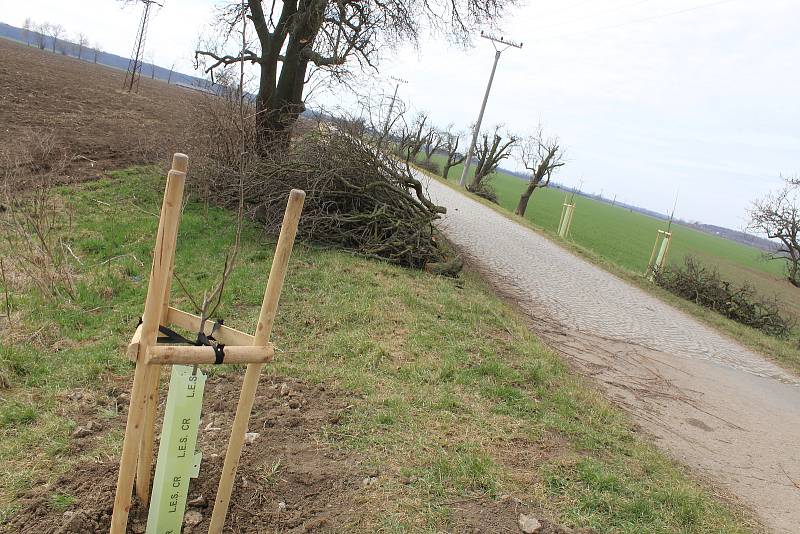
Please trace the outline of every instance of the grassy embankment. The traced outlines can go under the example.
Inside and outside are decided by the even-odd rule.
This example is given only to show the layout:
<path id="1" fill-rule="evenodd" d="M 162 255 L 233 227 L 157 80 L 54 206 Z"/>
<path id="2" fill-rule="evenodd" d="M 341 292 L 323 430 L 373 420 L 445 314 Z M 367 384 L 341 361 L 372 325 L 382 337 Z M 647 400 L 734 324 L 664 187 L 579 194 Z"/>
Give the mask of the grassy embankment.
<path id="1" fill-rule="evenodd" d="M 665 222 L 643 214 L 580 196 L 575 196 L 576 209 L 569 242 L 564 244 L 590 260 L 712 325 L 796 372 L 800 372 L 800 349 L 796 333 L 788 339 L 775 338 L 734 322 L 708 310 L 679 298 L 647 282 L 643 277 L 658 229 L 665 229 Z M 724 278 L 739 283 L 748 282 L 762 295 L 768 298 L 776 297 L 784 312 L 796 322 L 800 322 L 800 291 L 782 278 L 782 263 L 764 260 L 760 250 L 676 224 L 672 225 L 673 239 L 670 251 L 670 263 L 681 263 L 686 255 L 693 255 L 706 265 L 716 266 Z M 495 173 L 490 182 L 498 194 L 501 213 L 554 237 L 558 225 L 565 193 L 555 189 L 541 189 L 536 191 L 530 202 L 524 219 L 512 214 L 526 183 L 515 177 L 502 172 Z M 451 169 L 447 183 L 456 185 L 464 166 L 460 165 Z M 441 166 L 444 157 L 435 154 L 433 161 Z"/>
<path id="2" fill-rule="evenodd" d="M 274 338 L 281 351 L 266 371 L 301 378 L 353 396 L 355 407 L 341 423 L 326 429 L 317 439 L 382 466 L 379 482 L 363 488 L 369 507 L 358 509 L 366 532 L 439 532 L 453 529 L 453 509 L 466 499 L 498 499 L 503 493 L 518 496 L 548 517 L 605 532 L 746 532 L 751 522 L 741 512 L 721 505 L 651 446 L 640 441 L 627 418 L 576 377 L 529 332 L 521 318 L 469 274 L 460 280 L 441 278 L 343 254 L 298 246 L 291 262 Z M 121 356 L 142 306 L 163 181 L 156 171 L 139 169 L 115 173 L 112 177 L 58 192 L 61 209 L 72 212 L 73 229 L 57 229 L 79 259 L 76 302 L 55 304 L 18 278 L 12 289 L 15 309 L 13 324 L 4 323 L 0 343 L 0 370 L 7 387 L 0 389 L 0 521 L 15 509 L 15 498 L 36 481 L 51 479 L 86 460 L 114 461 L 121 443 L 121 428 L 112 426 L 89 447 L 73 453 L 69 436 L 75 425 L 64 403 L 65 394 L 82 388 L 96 396 L 113 395 L 131 374 L 132 366 Z M 189 291 L 198 294 L 214 280 L 234 233 L 231 213 L 211 208 L 205 221 L 203 206 L 190 201 L 185 209 L 175 265 Z M 229 282 L 221 315 L 231 324 L 249 332 L 254 326 L 274 245 L 252 228 L 245 228 L 239 266 Z M 97 419 L 118 421 L 118 414 L 97 407 Z M 54 494 L 51 505 L 62 509 L 72 496 Z M 417 477 L 408 485 L 398 481 L 400 475 Z M 191 309 L 187 301 L 176 292 L 179 306 Z"/>

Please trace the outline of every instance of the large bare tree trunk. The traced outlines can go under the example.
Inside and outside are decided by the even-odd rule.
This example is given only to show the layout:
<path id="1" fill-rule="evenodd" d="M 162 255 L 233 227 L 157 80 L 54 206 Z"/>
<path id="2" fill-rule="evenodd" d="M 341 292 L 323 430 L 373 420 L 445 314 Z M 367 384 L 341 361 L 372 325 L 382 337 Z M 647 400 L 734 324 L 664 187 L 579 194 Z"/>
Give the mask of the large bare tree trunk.
<path id="1" fill-rule="evenodd" d="M 535 189 L 535 185 L 534 187 L 529 186 L 526 190 L 521 196 L 518 205 L 515 210 L 515 214 L 520 216 L 524 216 L 530 199 Z"/>

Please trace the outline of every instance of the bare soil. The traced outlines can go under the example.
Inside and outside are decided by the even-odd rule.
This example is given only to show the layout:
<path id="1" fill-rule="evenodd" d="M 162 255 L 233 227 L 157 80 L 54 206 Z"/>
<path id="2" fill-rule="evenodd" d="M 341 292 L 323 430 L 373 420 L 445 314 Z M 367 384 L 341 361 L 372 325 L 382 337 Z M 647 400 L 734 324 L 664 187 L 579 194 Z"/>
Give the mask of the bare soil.
<path id="1" fill-rule="evenodd" d="M 227 531 L 242 533 L 271 532 L 295 532 L 339 530 L 356 521 L 360 489 L 365 478 L 377 474 L 362 466 L 358 455 L 333 449 L 319 441 L 320 431 L 327 425 L 337 425 L 351 407 L 350 400 L 321 386 L 311 386 L 292 379 L 264 376 L 261 383 L 248 430 L 260 435 L 244 449 L 226 525 Z M 110 524 L 118 466 L 117 460 L 84 463 L 51 484 L 35 486 L 20 502 L 23 508 L 1 531 L 27 533 L 59 532 L 66 533 L 107 532 Z M 235 408 L 242 377 L 223 375 L 208 378 L 198 446 L 203 453 L 200 477 L 191 482 L 189 500 L 201 502 L 186 509 L 201 512 L 203 522 L 183 532 L 206 532 L 221 470 Z M 119 415 L 89 435 L 73 439 L 70 452 L 77 455 L 84 449 L 96 449 L 105 432 L 124 429 L 127 405 L 124 393 L 116 399 L 109 397 L 104 404 L 119 406 Z M 128 532 L 143 533 L 148 511 L 136 501 L 130 515 Z M 81 428 L 96 424 L 97 417 L 91 409 L 76 417 Z M 76 499 L 65 510 L 53 506 L 53 495 L 70 495 Z M 71 400 L 80 405 L 83 397 L 78 391 Z"/>
<path id="2" fill-rule="evenodd" d="M 197 107 L 202 105 L 206 96 L 193 90 L 142 77 L 138 95 L 122 91 L 125 72 L 26 46 L 0 38 L 0 149 L 11 151 L 27 139 L 51 136 L 58 150 L 68 157 L 67 173 L 70 178 L 81 179 L 96 177 L 106 170 L 123 168 L 130 165 L 155 163 L 163 159 L 164 155 L 185 150 L 193 136 L 192 117 Z M 40 162 L 30 162 L 34 168 Z"/>
<path id="3" fill-rule="evenodd" d="M 342 424 L 358 400 L 329 389 L 322 385 L 310 385 L 294 379 L 275 376 L 263 376 L 248 429 L 259 436 L 243 451 L 224 531 L 246 534 L 273 532 L 340 532 L 363 531 L 362 520 L 376 512 L 362 492 L 371 479 L 396 476 L 369 465 L 356 452 L 337 449 L 319 440 L 324 428 Z M 39 534 L 43 533 L 76 534 L 109 532 L 119 462 L 112 452 L 105 460 L 82 463 L 52 483 L 40 482 L 19 500 L 22 510 L 0 529 L 2 533 Z M 241 375 L 221 375 L 208 378 L 197 447 L 203 452 L 200 476 L 190 484 L 187 512 L 198 512 L 203 519 L 199 524 L 184 526 L 184 534 L 207 532 L 235 409 L 234 399 L 239 395 Z M 79 429 L 90 428 L 87 434 L 73 439 L 67 455 L 102 449 L 101 443 L 108 432 L 124 430 L 127 408 L 127 384 L 122 382 L 108 390 L 108 396 L 99 399 L 87 391 L 73 391 L 63 397 L 70 417 L 78 423 Z M 530 505 L 508 495 L 498 500 L 477 496 L 450 503 L 456 533 L 519 533 L 519 513 L 531 513 Z M 126 532 L 136 534 L 145 532 L 148 511 L 135 497 Z M 591 529 L 573 530 L 541 518 L 542 534 L 591 534 Z M 99 423 L 98 411 L 104 408 L 119 411 L 115 418 Z M 70 503 L 62 508 L 54 504 L 54 498 L 60 495 L 71 497 Z M 166 398 L 166 391 L 162 391 L 160 413 Z"/>

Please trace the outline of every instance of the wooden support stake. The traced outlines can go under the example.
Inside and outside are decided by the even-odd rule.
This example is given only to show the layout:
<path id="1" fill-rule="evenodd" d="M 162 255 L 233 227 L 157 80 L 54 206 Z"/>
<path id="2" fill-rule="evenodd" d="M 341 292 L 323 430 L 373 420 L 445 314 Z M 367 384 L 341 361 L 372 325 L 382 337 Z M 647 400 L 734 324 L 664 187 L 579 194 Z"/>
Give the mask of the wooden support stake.
<path id="1" fill-rule="evenodd" d="M 162 325 L 176 326 L 194 332 L 199 331 L 200 317 L 195 315 L 169 306 L 166 319 L 161 321 Z M 218 327 L 214 335 L 216 340 L 225 345 L 238 346 L 248 346 L 253 345 L 254 336 L 223 325 Z M 126 352 L 128 359 L 134 362 L 138 360 L 138 350 L 141 337 L 141 329 L 142 325 L 139 325 L 136 330 L 129 344 Z M 204 330 L 207 335 L 211 335 L 213 324 L 207 321 Z M 247 362 L 232 362 L 225 359 L 226 363 L 249 363 Z"/>
<path id="2" fill-rule="evenodd" d="M 235 477 L 261 371 L 264 364 L 257 363 L 248 365 L 246 370 L 222 472 L 219 483 L 208 534 L 221 534 L 226 517 Z M 254 338 L 253 345 L 266 345 L 269 341 L 285 276 L 289 258 L 290 257 L 305 196 L 304 191 L 292 190 L 290 193 L 264 297 Z"/>
<path id="3" fill-rule="evenodd" d="M 563 205 L 557 232 L 560 237 L 566 239 L 569 233 L 573 217 L 574 212 L 575 204 L 571 204 L 565 203 Z"/>
<path id="4" fill-rule="evenodd" d="M 193 332 L 198 332 L 200 323 L 200 318 L 199 316 L 170 307 L 167 316 L 166 324 L 174 325 Z M 219 342 L 228 345 L 253 345 L 254 336 L 223 325 L 218 328 L 214 335 Z M 205 334 L 210 335 L 213 327 L 213 323 L 207 321 L 205 325 Z"/>
<path id="5" fill-rule="evenodd" d="M 139 451 L 136 479 L 136 494 L 145 505 L 149 502 L 151 474 L 154 450 L 154 437 L 158 403 L 158 393 L 161 371 L 160 367 L 154 366 L 148 371 L 147 386 L 148 396 L 142 435 Z M 169 307 L 174 265 L 174 251 L 170 258 L 168 272 L 164 281 L 163 298 L 159 324 L 165 324 Z M 176 152 L 173 156 L 171 170 L 186 174 L 188 167 L 188 156 Z M 179 211 L 182 205 L 182 194 L 177 207 Z M 162 204 L 162 213 L 165 208 Z"/>
<path id="6" fill-rule="evenodd" d="M 147 364 L 169 365 L 215 364 L 215 351 L 211 346 L 164 345 L 150 346 L 148 353 Z M 236 364 L 267 363 L 271 360 L 274 353 L 272 343 L 264 346 L 224 346 L 224 364 Z"/>
<path id="7" fill-rule="evenodd" d="M 153 260 L 144 311 L 141 337 L 139 345 L 139 359 L 135 370 L 122 452 L 111 524 L 110 534 L 125 534 L 128 517 L 131 506 L 135 472 L 149 394 L 148 387 L 152 382 L 151 370 L 144 360 L 149 347 L 156 344 L 160 317 L 162 312 L 166 285 L 174 254 L 185 180 L 185 173 L 179 171 L 171 170 L 168 175 L 163 205 L 154 249 Z"/>
<path id="8" fill-rule="evenodd" d="M 138 358 L 142 329 L 142 325 L 140 323 L 137 327 L 134 334 L 131 339 L 126 352 L 128 359 L 134 362 L 136 362 Z"/>
<path id="9" fill-rule="evenodd" d="M 666 263 L 667 258 L 671 244 L 672 233 L 662 230 L 658 230 L 657 235 L 648 264 L 647 270 L 645 274 L 650 281 L 653 281 L 656 273 L 662 269 Z"/>

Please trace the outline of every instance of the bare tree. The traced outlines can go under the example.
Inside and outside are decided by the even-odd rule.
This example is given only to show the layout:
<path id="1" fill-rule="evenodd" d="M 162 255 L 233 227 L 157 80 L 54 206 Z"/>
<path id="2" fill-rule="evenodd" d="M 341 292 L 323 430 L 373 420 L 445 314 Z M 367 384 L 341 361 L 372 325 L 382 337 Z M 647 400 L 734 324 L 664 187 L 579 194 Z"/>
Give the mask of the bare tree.
<path id="1" fill-rule="evenodd" d="M 23 26 L 23 36 L 25 40 L 27 45 L 30 46 L 31 42 L 31 35 L 32 31 L 35 31 L 35 25 L 30 17 L 25 19 Z"/>
<path id="2" fill-rule="evenodd" d="M 46 46 L 46 41 L 45 37 L 49 34 L 50 30 L 50 25 L 46 22 L 34 27 L 34 34 L 35 42 L 37 46 L 40 50 L 45 50 Z"/>
<path id="3" fill-rule="evenodd" d="M 444 148 L 447 153 L 447 158 L 442 170 L 442 174 L 443 178 L 448 179 L 449 172 L 451 168 L 464 162 L 467 155 L 458 151 L 459 144 L 462 138 L 462 132 L 452 133 L 451 128 L 450 126 L 444 135 L 445 139 Z"/>
<path id="4" fill-rule="evenodd" d="M 243 62 L 259 65 L 260 73 L 255 118 L 258 149 L 263 154 L 271 148 L 288 149 L 291 128 L 304 110 L 304 87 L 314 76 L 327 76 L 335 81 L 347 76 L 349 65 L 375 69 L 381 50 L 398 46 L 404 42 L 416 43 L 423 30 L 446 34 L 464 43 L 473 29 L 496 20 L 513 0 L 290 0 L 278 3 L 261 0 L 247 0 L 243 10 L 240 3 L 227 0 L 219 8 L 219 37 L 216 43 L 196 49 L 196 59 L 210 62 L 205 68 L 206 73 L 219 66 Z M 234 30 L 244 20 L 254 27 L 257 41 L 243 47 Z"/>
<path id="5" fill-rule="evenodd" d="M 398 149 L 401 153 L 405 142 L 406 129 L 404 122 L 406 111 L 406 106 L 402 99 L 383 93 L 375 95 L 371 92 L 359 100 L 359 108 L 365 121 L 365 126 L 370 133 L 376 150 L 382 150 L 389 141 L 394 138 L 399 138 Z M 400 133 L 395 133 L 399 127 Z"/>
<path id="6" fill-rule="evenodd" d="M 786 179 L 784 186 L 779 190 L 753 202 L 752 208 L 748 212 L 750 219 L 748 230 L 764 234 L 770 239 L 778 241 L 778 245 L 774 252 L 766 254 L 767 259 L 785 261 L 787 280 L 796 287 L 800 287 L 800 213 L 798 209 L 798 193 L 800 189 L 797 178 Z"/>
<path id="7" fill-rule="evenodd" d="M 498 126 L 496 127 L 491 142 L 489 140 L 489 134 L 483 134 L 481 143 L 476 148 L 476 152 L 478 160 L 475 171 L 474 177 L 469 188 L 472 191 L 481 191 L 485 178 L 496 170 L 500 162 L 510 156 L 510 150 L 516 142 L 516 138 L 512 135 L 508 134 L 505 142 Z"/>
<path id="8" fill-rule="evenodd" d="M 519 162 L 531 173 L 527 187 L 522 193 L 517 207 L 514 212 L 518 215 L 524 216 L 530 199 L 537 188 L 548 187 L 554 170 L 564 165 L 563 154 L 557 137 L 546 137 L 540 124 L 536 132 L 526 138 L 520 148 Z"/>
<path id="9" fill-rule="evenodd" d="M 101 52 L 102 54 L 102 47 L 99 42 L 95 41 L 93 48 L 93 62 L 96 64 L 98 61 L 98 57 Z"/>
<path id="10" fill-rule="evenodd" d="M 49 31 L 49 36 L 53 39 L 52 46 L 52 50 L 55 54 L 56 50 L 56 46 L 58 43 L 58 39 L 63 35 L 65 30 L 64 27 L 59 24 L 55 24 L 51 25 L 48 25 Z"/>
<path id="11" fill-rule="evenodd" d="M 88 46 L 89 40 L 87 36 L 83 33 L 79 33 L 76 40 L 78 48 L 78 58 L 82 60 L 82 53 L 84 48 Z"/>
<path id="12" fill-rule="evenodd" d="M 423 147 L 425 155 L 425 162 L 429 164 L 434 153 L 436 153 L 444 142 L 442 134 L 433 126 L 428 130 Z"/>
<path id="13" fill-rule="evenodd" d="M 426 113 L 420 111 L 415 118 L 413 123 L 409 127 L 405 127 L 401 136 L 400 149 L 405 156 L 406 161 L 414 161 L 417 157 L 425 144 L 427 136 L 425 129 L 427 123 L 428 117 Z"/>

